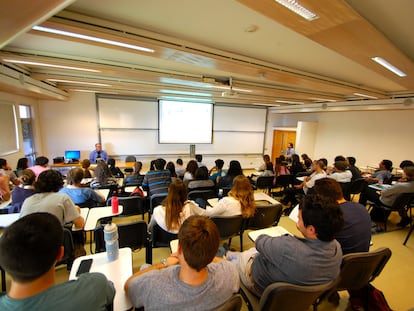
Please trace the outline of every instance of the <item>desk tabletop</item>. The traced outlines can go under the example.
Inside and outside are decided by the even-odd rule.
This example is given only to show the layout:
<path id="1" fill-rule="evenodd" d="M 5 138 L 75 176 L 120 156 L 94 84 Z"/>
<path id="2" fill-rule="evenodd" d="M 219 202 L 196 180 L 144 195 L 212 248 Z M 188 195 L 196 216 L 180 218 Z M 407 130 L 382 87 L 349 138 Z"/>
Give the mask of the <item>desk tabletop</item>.
<path id="1" fill-rule="evenodd" d="M 132 275 L 133 271 L 132 260 L 132 252 L 130 248 L 121 248 L 119 251 L 119 257 L 117 260 L 110 262 L 108 261 L 106 252 L 90 255 L 78 257 L 73 263 L 69 278 L 71 280 L 77 279 L 76 273 L 82 260 L 91 258 L 93 261 L 89 272 L 99 272 L 105 275 L 109 280 L 113 282 L 116 291 L 114 301 L 114 311 L 124 311 L 132 308 L 132 305 L 125 293 L 124 288 L 124 284 L 128 278 Z"/>
<path id="2" fill-rule="evenodd" d="M 264 234 L 268 235 L 272 237 L 277 237 L 286 234 L 293 235 L 283 227 L 281 226 L 274 226 L 276 227 L 271 227 L 263 229 L 252 231 L 249 232 L 248 235 L 250 239 L 254 242 L 258 236 Z"/>
<path id="3" fill-rule="evenodd" d="M 377 183 L 375 184 L 370 184 L 369 187 L 379 191 L 381 191 L 389 188 L 393 185 L 385 184 L 381 184 Z"/>
<path id="4" fill-rule="evenodd" d="M 254 192 L 254 197 L 255 201 L 265 201 L 270 203 L 271 204 L 280 204 L 280 202 L 279 202 L 270 196 L 263 192 Z M 212 198 L 207 200 L 209 204 L 213 207 L 218 204 L 218 198 Z"/>
<path id="5" fill-rule="evenodd" d="M 86 220 L 84 229 L 85 231 L 89 231 L 94 230 L 99 219 L 107 217 L 116 216 L 123 213 L 123 206 L 119 205 L 118 209 L 118 213 L 112 213 L 112 207 L 110 206 L 100 207 L 96 207 L 89 209 L 89 212 Z"/>
<path id="6" fill-rule="evenodd" d="M 19 219 L 20 215 L 20 213 L 14 213 L 10 214 L 0 214 L 0 228 L 4 228 L 7 227 Z"/>

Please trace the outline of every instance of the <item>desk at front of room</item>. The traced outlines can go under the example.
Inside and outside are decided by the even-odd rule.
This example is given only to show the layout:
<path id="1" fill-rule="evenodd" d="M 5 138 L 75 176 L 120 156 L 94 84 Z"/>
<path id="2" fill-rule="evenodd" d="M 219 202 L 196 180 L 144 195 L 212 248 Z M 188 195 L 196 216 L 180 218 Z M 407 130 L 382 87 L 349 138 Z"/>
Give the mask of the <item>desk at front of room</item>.
<path id="1" fill-rule="evenodd" d="M 79 163 L 60 163 L 50 164 L 50 168 L 58 171 L 64 176 L 66 176 L 69 171 L 73 168 L 81 167 L 81 162 L 77 162 Z M 133 168 L 134 166 L 134 162 L 130 162 L 116 161 L 116 166 L 120 168 L 122 170 L 126 168 Z M 90 169 L 94 170 L 96 166 L 96 164 L 91 164 Z"/>

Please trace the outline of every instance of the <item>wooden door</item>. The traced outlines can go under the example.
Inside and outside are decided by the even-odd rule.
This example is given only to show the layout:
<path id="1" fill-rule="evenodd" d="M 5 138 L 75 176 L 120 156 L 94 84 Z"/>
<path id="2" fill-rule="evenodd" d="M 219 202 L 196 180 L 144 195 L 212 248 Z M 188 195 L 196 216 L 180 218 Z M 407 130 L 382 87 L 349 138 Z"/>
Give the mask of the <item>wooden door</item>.
<path id="1" fill-rule="evenodd" d="M 293 143 L 295 148 L 296 138 L 296 131 L 295 131 L 274 130 L 273 133 L 272 157 L 272 162 L 274 162 L 276 157 L 278 157 L 283 154 L 285 154 L 285 152 L 287 148 L 288 143 Z"/>

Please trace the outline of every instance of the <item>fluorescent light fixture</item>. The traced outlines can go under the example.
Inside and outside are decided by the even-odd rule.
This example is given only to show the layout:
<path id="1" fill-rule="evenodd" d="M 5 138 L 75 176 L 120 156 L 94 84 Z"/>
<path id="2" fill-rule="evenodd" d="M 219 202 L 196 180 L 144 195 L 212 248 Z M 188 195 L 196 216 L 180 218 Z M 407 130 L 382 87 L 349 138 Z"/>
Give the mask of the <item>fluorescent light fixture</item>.
<path id="1" fill-rule="evenodd" d="M 319 98 L 310 98 L 308 99 L 316 101 L 329 102 L 336 102 L 336 100 L 329 99 Z"/>
<path id="2" fill-rule="evenodd" d="M 389 70 L 395 74 L 401 77 L 405 77 L 407 75 L 399 69 L 384 59 L 380 57 L 373 57 L 372 60 L 376 62 L 382 66 Z"/>
<path id="3" fill-rule="evenodd" d="M 214 88 L 228 90 L 238 91 L 242 92 L 246 92 L 251 93 L 252 91 L 247 89 L 243 89 L 235 87 L 227 86 L 223 86 L 213 85 L 210 87 Z"/>
<path id="4" fill-rule="evenodd" d="M 79 92 L 92 93 L 96 93 L 96 91 L 91 90 L 77 89 L 69 89 L 72 91 Z"/>
<path id="5" fill-rule="evenodd" d="M 319 18 L 319 16 L 313 12 L 301 5 L 298 1 L 294 0 L 274 0 L 278 3 L 282 5 L 293 12 L 299 15 L 305 19 L 309 21 L 312 21 Z"/>
<path id="6" fill-rule="evenodd" d="M 378 97 L 368 95 L 360 93 L 352 93 L 357 96 L 364 97 L 372 99 L 378 99 Z"/>
<path id="7" fill-rule="evenodd" d="M 196 102 L 205 103 L 212 103 L 212 100 L 210 99 L 202 99 L 198 98 L 198 99 L 182 97 L 170 96 L 160 96 L 159 99 L 171 100 L 176 101 Z"/>
<path id="8" fill-rule="evenodd" d="M 47 79 L 48 81 L 57 82 L 65 83 L 80 84 L 88 85 L 99 86 L 112 86 L 108 84 L 96 83 L 89 82 L 77 81 L 69 80 L 57 79 Z"/>
<path id="9" fill-rule="evenodd" d="M 187 91 L 169 90 L 160 90 L 161 93 L 169 94 L 180 95 L 198 96 L 207 97 L 211 97 L 212 95 L 207 93 L 193 92 Z"/>
<path id="10" fill-rule="evenodd" d="M 49 28 L 41 26 L 34 26 L 32 29 L 49 33 L 51 33 L 81 39 L 96 42 L 112 45 L 131 49 L 136 50 L 152 53 L 156 52 L 152 49 L 147 48 L 135 45 L 125 43 L 96 37 L 92 36 L 84 35 L 76 33 L 59 30 L 57 29 Z"/>
<path id="11" fill-rule="evenodd" d="M 9 59 L 3 59 L 3 61 L 11 63 L 21 64 L 37 66 L 41 66 L 55 68 L 66 69 L 82 71 L 93 72 L 101 72 L 101 71 L 93 69 L 82 68 L 80 67 L 67 66 L 63 65 L 59 65 L 44 63 L 28 61 L 19 60 Z"/>
<path id="12" fill-rule="evenodd" d="M 181 85 L 194 87 L 198 87 L 211 88 L 212 86 L 211 84 L 202 82 L 197 82 L 185 80 L 170 78 L 160 78 L 160 82 L 164 83 Z"/>
<path id="13" fill-rule="evenodd" d="M 291 101 L 281 100 L 276 100 L 276 102 L 281 103 L 291 104 L 300 105 L 305 104 L 302 102 Z"/>

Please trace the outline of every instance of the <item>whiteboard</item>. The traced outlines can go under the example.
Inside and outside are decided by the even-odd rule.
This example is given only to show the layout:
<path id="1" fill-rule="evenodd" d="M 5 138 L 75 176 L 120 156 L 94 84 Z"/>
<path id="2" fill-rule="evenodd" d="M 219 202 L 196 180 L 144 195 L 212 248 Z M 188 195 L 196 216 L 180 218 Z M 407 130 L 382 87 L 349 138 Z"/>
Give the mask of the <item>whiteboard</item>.
<path id="1" fill-rule="evenodd" d="M 149 100 L 129 97 L 108 97 L 97 95 L 97 106 L 99 117 L 99 129 L 103 147 L 111 156 L 138 155 L 164 155 L 186 154 L 190 152 L 189 144 L 159 144 L 158 133 L 158 103 L 156 99 Z M 196 144 L 196 152 L 207 155 L 254 154 L 263 154 L 267 112 L 266 107 L 245 107 L 214 104 L 213 140 L 212 144 Z"/>
<path id="2" fill-rule="evenodd" d="M 99 98 L 99 124 L 101 128 L 127 128 L 158 129 L 158 102 L 153 100 L 149 101 L 140 99 L 126 99 L 104 98 Z"/>

